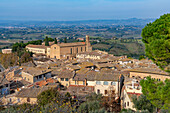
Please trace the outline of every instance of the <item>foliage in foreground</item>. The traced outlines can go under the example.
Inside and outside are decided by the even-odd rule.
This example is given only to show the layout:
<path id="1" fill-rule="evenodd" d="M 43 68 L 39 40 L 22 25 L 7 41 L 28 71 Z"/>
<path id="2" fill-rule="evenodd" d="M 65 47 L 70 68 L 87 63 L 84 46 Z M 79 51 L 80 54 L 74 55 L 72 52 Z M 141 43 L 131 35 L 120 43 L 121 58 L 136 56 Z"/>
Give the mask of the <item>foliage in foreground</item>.
<path id="1" fill-rule="evenodd" d="M 167 70 L 165 71 L 170 71 L 170 14 L 165 14 L 158 19 L 152 23 L 147 24 L 143 30 L 142 31 L 142 40 L 145 44 L 146 49 L 145 51 L 147 56 L 151 59 L 159 66 L 163 69 Z"/>
<path id="2" fill-rule="evenodd" d="M 138 110 L 146 110 L 150 112 L 151 113 L 155 110 L 155 108 L 151 103 L 146 97 L 147 96 L 141 95 L 138 97 L 136 96 L 132 97 L 132 102 L 133 100 L 134 106 L 132 106 Z"/>
<path id="3" fill-rule="evenodd" d="M 152 104 L 159 109 L 161 109 L 168 110 L 170 113 L 170 79 L 166 79 L 165 82 L 159 81 L 157 81 L 153 79 L 150 78 L 152 77 L 147 77 L 147 78 L 145 81 L 144 79 L 140 81 L 140 83 L 142 87 L 142 91 L 143 93 Z"/>

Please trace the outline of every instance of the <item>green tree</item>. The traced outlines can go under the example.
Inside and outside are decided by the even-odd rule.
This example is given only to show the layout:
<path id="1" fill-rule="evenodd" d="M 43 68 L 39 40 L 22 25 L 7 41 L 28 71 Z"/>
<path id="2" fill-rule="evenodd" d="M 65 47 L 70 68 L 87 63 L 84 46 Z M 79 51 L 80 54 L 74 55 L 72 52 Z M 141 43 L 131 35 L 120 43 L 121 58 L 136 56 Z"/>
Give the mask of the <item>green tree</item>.
<path id="1" fill-rule="evenodd" d="M 139 60 L 145 59 L 145 56 L 144 55 L 140 55 L 139 58 Z"/>
<path id="2" fill-rule="evenodd" d="M 58 89 L 51 89 L 47 90 L 43 92 L 39 95 L 38 94 L 37 100 L 39 105 L 42 106 L 43 106 L 49 103 L 53 102 L 60 101 L 60 95 L 58 91 L 56 90 Z"/>
<path id="3" fill-rule="evenodd" d="M 145 44 L 145 48 L 146 56 L 147 56 L 155 62 L 160 68 L 165 70 L 170 71 L 170 38 L 170 14 L 164 14 L 164 15 L 160 17 L 160 18 L 156 20 L 152 23 L 147 24 L 142 31 L 142 40 Z"/>
<path id="4" fill-rule="evenodd" d="M 54 38 L 54 43 L 57 44 L 58 43 L 56 38 Z"/>
<path id="5" fill-rule="evenodd" d="M 67 43 L 67 38 L 65 36 L 64 41 L 64 43 Z"/>
<path id="6" fill-rule="evenodd" d="M 45 46 L 49 46 L 49 44 L 48 37 L 46 35 L 45 42 Z"/>
<path id="7" fill-rule="evenodd" d="M 166 79 L 164 82 L 155 80 L 153 79 L 150 78 L 152 77 L 147 77 L 147 78 L 145 81 L 144 79 L 140 81 L 140 83 L 142 87 L 142 91 L 143 93 L 152 104 L 159 109 L 162 109 L 169 110 L 170 113 L 170 79 Z"/>
<path id="8" fill-rule="evenodd" d="M 93 111 L 98 110 L 102 107 L 101 106 L 99 101 L 88 101 L 83 103 L 82 103 L 79 108 L 79 112 L 84 113 L 95 112 Z"/>
<path id="9" fill-rule="evenodd" d="M 156 109 L 155 108 L 151 103 L 146 97 L 147 96 L 141 95 L 138 97 L 136 96 L 132 97 L 132 102 L 133 100 L 134 106 L 132 106 L 138 110 L 147 110 L 152 113 L 154 113 L 152 112 Z"/>
<path id="10" fill-rule="evenodd" d="M 51 42 L 55 41 L 54 40 L 54 39 L 47 36 L 45 37 L 48 37 L 48 41 Z M 43 40 L 46 41 L 46 38 Z"/>

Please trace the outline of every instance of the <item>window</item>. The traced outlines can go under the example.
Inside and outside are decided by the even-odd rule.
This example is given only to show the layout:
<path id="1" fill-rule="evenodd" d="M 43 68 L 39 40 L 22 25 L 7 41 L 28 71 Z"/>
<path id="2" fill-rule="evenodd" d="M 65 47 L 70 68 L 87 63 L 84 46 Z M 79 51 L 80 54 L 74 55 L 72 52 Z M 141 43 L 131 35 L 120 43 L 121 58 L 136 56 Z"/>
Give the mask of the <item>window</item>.
<path id="1" fill-rule="evenodd" d="M 81 48 L 81 53 L 82 51 L 82 46 Z"/>
<path id="2" fill-rule="evenodd" d="M 7 87 L 8 87 L 8 84 L 4 85 Z"/>
<path id="3" fill-rule="evenodd" d="M 64 81 L 64 78 L 61 78 L 61 81 Z"/>
<path id="4" fill-rule="evenodd" d="M 70 54 L 72 54 L 72 47 L 70 50 Z"/>
<path id="5" fill-rule="evenodd" d="M 107 94 L 107 90 L 105 90 L 105 96 Z"/>
<path id="6" fill-rule="evenodd" d="M 86 48 L 85 46 L 85 50 L 86 52 Z"/>
<path id="7" fill-rule="evenodd" d="M 108 82 L 106 81 L 104 81 L 103 85 L 108 85 Z"/>
<path id="8" fill-rule="evenodd" d="M 78 47 L 77 49 L 77 54 L 78 52 Z"/>
<path id="9" fill-rule="evenodd" d="M 110 93 L 115 94 L 115 91 L 113 90 L 110 91 L 112 92 Z"/>
<path id="10" fill-rule="evenodd" d="M 126 103 L 125 101 L 124 107 L 126 107 Z"/>
<path id="11" fill-rule="evenodd" d="M 110 82 L 112 83 L 110 84 L 115 86 L 116 84 L 116 82 Z"/>
<path id="12" fill-rule="evenodd" d="M 30 98 L 28 96 L 27 101 L 28 102 L 30 102 Z"/>
<path id="13" fill-rule="evenodd" d="M 53 48 L 56 49 L 56 47 Z"/>
<path id="14" fill-rule="evenodd" d="M 68 78 L 65 78 L 65 81 L 68 81 Z"/>
<path id="15" fill-rule="evenodd" d="M 42 77 L 42 75 L 39 75 L 40 80 Z"/>
<path id="16" fill-rule="evenodd" d="M 129 102 L 127 102 L 127 106 L 129 106 Z"/>
<path id="17" fill-rule="evenodd" d="M 53 57 L 56 59 L 56 56 Z"/>
<path id="18" fill-rule="evenodd" d="M 100 81 L 96 81 L 97 86 L 98 85 L 101 85 L 101 82 Z"/>
<path id="19" fill-rule="evenodd" d="M 75 86 L 77 83 L 77 81 L 75 81 Z"/>
<path id="20" fill-rule="evenodd" d="M 98 88 L 97 93 L 98 94 L 100 94 L 100 90 Z"/>

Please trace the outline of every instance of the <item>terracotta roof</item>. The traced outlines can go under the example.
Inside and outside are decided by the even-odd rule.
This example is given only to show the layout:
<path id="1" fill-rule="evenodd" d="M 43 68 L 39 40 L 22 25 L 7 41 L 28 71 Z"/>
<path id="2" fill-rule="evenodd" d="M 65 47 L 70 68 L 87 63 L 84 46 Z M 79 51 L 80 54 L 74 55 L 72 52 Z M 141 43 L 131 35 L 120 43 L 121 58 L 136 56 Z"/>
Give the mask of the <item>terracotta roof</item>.
<path id="1" fill-rule="evenodd" d="M 77 65 L 80 66 L 82 68 L 94 66 L 95 65 L 91 62 L 83 62 L 80 64 Z"/>
<path id="2" fill-rule="evenodd" d="M 80 86 L 74 85 L 70 85 L 66 91 L 70 93 L 72 95 L 76 94 L 77 95 L 82 95 L 80 94 L 85 95 L 86 95 L 86 94 L 94 92 L 94 87 L 92 86 Z"/>
<path id="3" fill-rule="evenodd" d="M 28 47 L 35 48 L 39 48 L 46 49 L 47 47 L 48 46 L 40 45 L 36 45 L 30 44 L 25 47 L 27 48 Z"/>
<path id="4" fill-rule="evenodd" d="M 20 66 L 23 68 L 23 72 L 27 73 L 33 76 L 37 76 L 40 75 L 51 72 L 53 70 L 50 69 L 37 67 L 32 67 Z"/>
<path id="5" fill-rule="evenodd" d="M 84 81 L 86 79 L 89 81 L 94 81 L 95 80 L 95 76 L 97 75 L 90 73 L 86 74 L 76 74 L 74 78 L 72 79 L 75 80 Z"/>
<path id="6" fill-rule="evenodd" d="M 108 63 L 104 63 L 100 64 L 96 64 L 97 67 L 100 68 L 101 68 L 114 67 L 112 64 Z"/>
<path id="7" fill-rule="evenodd" d="M 81 67 L 76 65 L 73 65 L 66 67 L 71 70 L 79 70 L 80 68 Z"/>
<path id="8" fill-rule="evenodd" d="M 38 95 L 44 91 L 50 89 L 47 87 L 42 87 L 38 88 L 34 87 L 30 87 L 32 88 L 21 89 L 21 92 L 20 90 L 16 96 L 17 97 L 27 98 L 28 97 L 33 98 L 37 98 Z"/>
<path id="9" fill-rule="evenodd" d="M 132 61 L 132 59 L 126 58 L 124 59 L 119 60 L 124 62 L 128 61 Z"/>
<path id="10" fill-rule="evenodd" d="M 120 75 L 121 74 L 117 72 L 111 73 L 103 73 L 105 72 L 97 74 L 96 79 L 98 81 L 117 81 Z"/>
<path id="11" fill-rule="evenodd" d="M 76 74 L 74 78 L 73 79 L 73 80 L 77 80 L 84 81 L 86 79 L 89 81 L 96 81 L 94 80 L 99 81 L 117 81 L 119 77 L 120 73 L 119 72 L 111 71 L 113 72 L 102 71 L 98 72 L 94 71 L 90 71 L 85 74 L 83 74 L 79 73 L 81 74 Z"/>
<path id="12" fill-rule="evenodd" d="M 49 84 L 50 83 L 54 83 L 54 85 L 57 81 L 57 80 L 50 78 L 45 80 L 44 80 L 34 83 L 37 85 L 41 87 L 41 86 L 45 86 Z M 57 85 L 57 84 L 56 83 L 56 85 Z"/>
<path id="13" fill-rule="evenodd" d="M 164 75 L 168 75 L 170 74 L 166 72 L 161 70 L 158 68 L 138 68 L 134 69 L 130 69 L 127 71 L 132 72 L 146 73 L 157 74 Z"/>
<path id="14" fill-rule="evenodd" d="M 0 86 L 6 84 L 11 83 L 5 78 L 4 77 L 4 73 L 1 72 L 0 75 Z"/>
<path id="15" fill-rule="evenodd" d="M 56 44 L 57 45 L 61 47 L 65 47 L 74 46 L 78 46 L 85 45 L 85 42 L 77 42 L 73 43 L 64 43 Z M 54 44 L 54 45 L 55 45 L 55 44 Z"/>
<path id="16" fill-rule="evenodd" d="M 58 78 L 72 78 L 73 77 L 73 73 L 69 70 L 63 70 L 58 74 Z"/>

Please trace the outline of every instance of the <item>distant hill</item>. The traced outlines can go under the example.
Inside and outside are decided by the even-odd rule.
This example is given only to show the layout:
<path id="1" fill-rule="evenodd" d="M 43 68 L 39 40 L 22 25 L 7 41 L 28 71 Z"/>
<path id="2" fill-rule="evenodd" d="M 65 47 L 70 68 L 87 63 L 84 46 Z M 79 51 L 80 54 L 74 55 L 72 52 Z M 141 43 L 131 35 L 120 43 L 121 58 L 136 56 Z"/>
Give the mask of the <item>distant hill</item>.
<path id="1" fill-rule="evenodd" d="M 60 26 L 77 25 L 77 26 L 82 25 L 91 25 L 95 26 L 104 25 L 137 25 L 144 26 L 148 23 L 153 21 L 156 19 L 144 19 L 132 18 L 128 18 L 130 19 L 125 19 L 109 20 L 89 20 L 73 21 L 23 21 L 7 20 L 0 20 L 0 27 L 5 27 L 9 26 L 14 27 L 40 27 L 47 26 L 49 27 Z"/>

